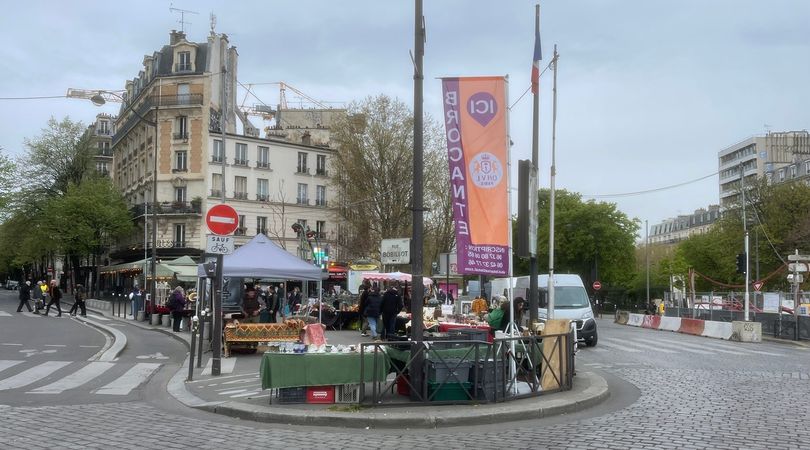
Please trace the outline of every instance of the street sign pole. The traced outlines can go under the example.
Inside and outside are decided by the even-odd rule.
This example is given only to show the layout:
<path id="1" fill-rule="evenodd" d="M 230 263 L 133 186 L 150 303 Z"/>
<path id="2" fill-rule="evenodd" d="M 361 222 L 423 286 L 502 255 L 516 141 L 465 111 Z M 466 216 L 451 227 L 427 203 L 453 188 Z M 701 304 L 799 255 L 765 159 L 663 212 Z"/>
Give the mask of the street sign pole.
<path id="1" fill-rule="evenodd" d="M 223 255 L 219 253 L 216 257 L 216 287 L 212 298 L 213 326 L 212 332 L 213 336 L 212 349 L 212 376 L 221 376 L 222 324 L 222 313 L 221 309 L 223 290 Z"/>

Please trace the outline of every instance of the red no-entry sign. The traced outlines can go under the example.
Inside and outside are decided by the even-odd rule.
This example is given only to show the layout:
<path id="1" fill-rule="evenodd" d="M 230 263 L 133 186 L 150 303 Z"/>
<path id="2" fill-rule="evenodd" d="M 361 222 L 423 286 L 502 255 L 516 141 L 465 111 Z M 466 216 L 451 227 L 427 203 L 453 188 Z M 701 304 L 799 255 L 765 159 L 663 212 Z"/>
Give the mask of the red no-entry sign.
<path id="1" fill-rule="evenodd" d="M 224 204 L 217 204 L 208 210 L 206 217 L 206 223 L 209 230 L 216 235 L 227 235 L 233 233 L 239 225 L 237 212 L 231 206 Z"/>
<path id="2" fill-rule="evenodd" d="M 594 281 L 592 285 L 593 289 L 598 291 L 599 290 L 600 290 L 602 286 L 600 281 L 596 280 L 598 281 Z"/>

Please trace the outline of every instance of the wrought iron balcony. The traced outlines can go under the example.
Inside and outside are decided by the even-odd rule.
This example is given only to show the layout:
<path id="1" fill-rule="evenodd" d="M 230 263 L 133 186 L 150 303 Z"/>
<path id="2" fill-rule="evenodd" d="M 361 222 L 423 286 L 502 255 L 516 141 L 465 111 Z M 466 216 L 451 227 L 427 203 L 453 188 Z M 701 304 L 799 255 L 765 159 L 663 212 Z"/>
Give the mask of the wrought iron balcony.
<path id="1" fill-rule="evenodd" d="M 248 197 L 248 196 L 247 192 L 235 192 L 233 198 L 236 199 L 246 200 Z"/>
<path id="2" fill-rule="evenodd" d="M 173 135 L 173 139 L 176 140 L 187 140 L 188 138 L 188 133 L 186 132 L 182 132 L 184 133 L 174 133 Z"/>
<path id="3" fill-rule="evenodd" d="M 222 195 L 222 191 L 217 189 L 212 189 L 210 195 L 212 197 L 221 197 Z"/>
<path id="4" fill-rule="evenodd" d="M 268 169 L 270 166 L 269 162 L 266 162 L 258 161 L 256 166 L 257 168 Z"/>

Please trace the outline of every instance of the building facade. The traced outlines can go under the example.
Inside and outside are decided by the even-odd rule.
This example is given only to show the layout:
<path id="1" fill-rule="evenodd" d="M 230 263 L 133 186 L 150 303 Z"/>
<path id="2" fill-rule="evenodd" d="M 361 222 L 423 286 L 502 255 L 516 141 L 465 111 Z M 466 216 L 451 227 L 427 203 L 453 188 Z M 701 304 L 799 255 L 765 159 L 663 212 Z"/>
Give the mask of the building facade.
<path id="1" fill-rule="evenodd" d="M 706 233 L 710 228 L 720 217 L 720 205 L 709 205 L 708 208 L 701 208 L 688 215 L 681 215 L 675 218 L 671 218 L 654 225 L 650 227 L 649 242 L 652 244 L 670 244 L 682 241 L 693 235 Z"/>
<path id="2" fill-rule="evenodd" d="M 769 172 L 775 172 L 778 178 L 779 171 L 797 163 L 801 155 L 810 156 L 810 133 L 804 131 L 770 132 L 763 136 L 753 136 L 724 149 L 718 152 L 720 209 L 725 210 L 740 202 L 740 189 L 743 177 L 746 184 L 752 185 L 759 179 Z"/>
<path id="3" fill-rule="evenodd" d="M 114 125 L 117 117 L 102 113 L 97 115 L 94 123 L 88 126 L 87 133 L 90 139 L 91 145 L 95 150 L 93 157 L 95 170 L 100 174 L 106 176 L 110 175 L 113 165 L 112 140 L 114 133 Z"/>
<path id="4" fill-rule="evenodd" d="M 330 200 L 333 196 L 328 181 L 329 160 L 335 151 L 329 148 L 328 131 L 331 120 L 323 120 L 323 111 L 311 115 L 313 122 L 296 122 L 295 133 L 283 134 L 284 126 L 277 126 L 263 137 L 235 105 L 238 54 L 225 35 L 211 32 L 206 42 L 190 42 L 182 32 L 172 31 L 168 45 L 143 59 L 143 68 L 134 79 L 127 81 L 122 107 L 114 125 L 115 132 L 111 140 L 113 160 L 110 169 L 114 182 L 131 208 L 137 225 L 132 235 L 113 246 L 110 256 L 114 262 L 126 262 L 144 258 L 151 250 L 153 212 L 157 211 L 157 258 L 198 257 L 204 252 L 206 235 L 205 212 L 213 205 L 224 201 L 235 208 L 240 217 L 236 245 L 242 244 L 258 233 L 264 233 L 292 253 L 309 260 L 322 259 L 323 253 L 337 254 L 337 220 Z M 292 224 L 297 222 L 312 231 L 305 237 L 293 231 Z"/>

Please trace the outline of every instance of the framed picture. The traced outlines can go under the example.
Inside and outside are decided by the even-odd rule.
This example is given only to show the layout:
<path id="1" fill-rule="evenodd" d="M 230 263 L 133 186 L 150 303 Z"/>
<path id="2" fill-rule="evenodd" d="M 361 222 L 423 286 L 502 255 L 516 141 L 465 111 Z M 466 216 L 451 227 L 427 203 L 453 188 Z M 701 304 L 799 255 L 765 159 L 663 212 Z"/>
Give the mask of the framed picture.
<path id="1" fill-rule="evenodd" d="M 472 301 L 470 300 L 465 300 L 461 301 L 461 314 L 463 315 L 467 315 L 472 313 Z"/>

